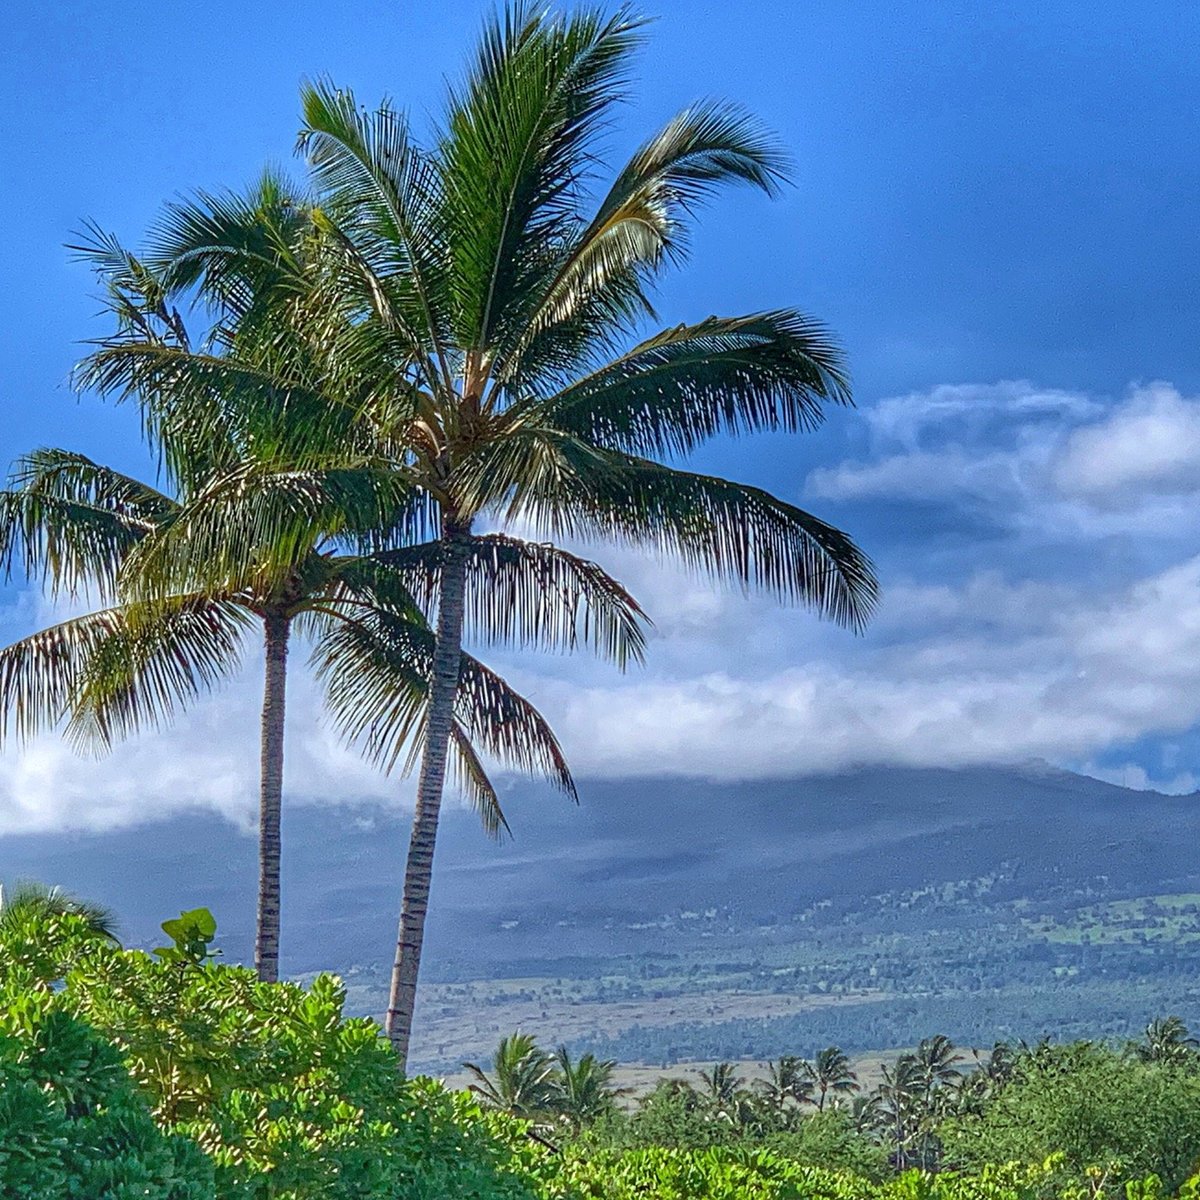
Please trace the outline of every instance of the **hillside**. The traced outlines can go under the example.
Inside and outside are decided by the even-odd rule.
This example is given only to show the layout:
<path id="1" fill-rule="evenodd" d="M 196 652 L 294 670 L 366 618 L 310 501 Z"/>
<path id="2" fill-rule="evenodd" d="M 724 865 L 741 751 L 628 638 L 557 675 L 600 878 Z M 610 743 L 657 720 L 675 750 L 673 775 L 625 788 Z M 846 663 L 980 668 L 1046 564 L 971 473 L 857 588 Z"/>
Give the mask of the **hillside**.
<path id="1" fill-rule="evenodd" d="M 428 1064 L 450 1063 L 517 1024 L 536 1022 L 548 1035 L 638 1060 L 763 1056 L 829 1039 L 861 1050 L 905 1043 L 936 1026 L 965 1039 L 1010 1033 L 1123 1033 L 1165 1009 L 1200 1018 L 1200 860 L 1200 804 L 1196 798 L 1137 792 L 1047 768 L 947 771 L 876 769 L 835 776 L 736 785 L 676 780 L 632 780 L 586 784 L 580 806 L 515 786 L 505 800 L 515 837 L 499 845 L 486 841 L 467 812 L 449 813 L 439 856 L 419 1051 Z M 218 914 L 227 957 L 249 954 L 254 868 L 253 841 L 217 819 L 196 817 L 101 835 L 8 837 L 0 849 L 0 877 L 35 876 L 100 899 L 118 909 L 131 944 L 154 943 L 158 920 L 182 907 L 206 903 Z M 292 809 L 286 818 L 284 969 L 299 974 L 330 967 L 346 975 L 357 1007 L 378 1009 L 391 945 L 406 827 L 402 815 L 344 807 Z"/>

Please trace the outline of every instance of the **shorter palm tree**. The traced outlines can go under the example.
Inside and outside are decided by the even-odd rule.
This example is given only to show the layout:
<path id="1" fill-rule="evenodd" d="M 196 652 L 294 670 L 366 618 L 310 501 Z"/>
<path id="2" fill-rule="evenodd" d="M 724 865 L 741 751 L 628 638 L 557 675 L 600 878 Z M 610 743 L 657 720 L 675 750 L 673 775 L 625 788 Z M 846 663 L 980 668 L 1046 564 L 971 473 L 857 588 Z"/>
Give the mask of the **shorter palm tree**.
<path id="1" fill-rule="evenodd" d="M 818 1111 L 822 1111 L 831 1092 L 834 1096 L 852 1094 L 859 1090 L 859 1084 L 849 1059 L 836 1045 L 819 1051 L 812 1061 L 801 1060 L 800 1069 L 801 1076 L 809 1085 L 809 1091 L 817 1096 L 814 1102 L 810 1093 L 807 1098 L 816 1104 Z"/>
<path id="2" fill-rule="evenodd" d="M 60 916 L 75 916 L 83 919 L 92 933 L 108 941 L 117 942 L 117 921 L 111 910 L 102 905 L 75 897 L 56 886 L 51 887 L 32 881 L 20 881 L 8 886 L 0 884 L 0 934 L 32 915 L 45 917 Z"/>
<path id="3" fill-rule="evenodd" d="M 783 1113 L 791 1101 L 800 1104 L 811 1101 L 813 1086 L 812 1080 L 806 1074 L 804 1069 L 807 1065 L 804 1060 L 796 1056 L 784 1056 L 777 1060 L 763 1064 L 767 1076 L 757 1081 L 755 1085 L 765 1101 L 776 1113 Z"/>
<path id="4" fill-rule="evenodd" d="M 472 1062 L 463 1063 L 464 1068 L 475 1080 L 468 1087 L 488 1106 L 527 1120 L 543 1120 L 554 1111 L 560 1091 L 554 1058 L 539 1047 L 532 1036 L 518 1032 L 502 1039 L 493 1057 L 491 1074 Z"/>
<path id="5" fill-rule="evenodd" d="M 1130 1048 L 1135 1057 L 1144 1062 L 1161 1064 L 1182 1065 L 1200 1061 L 1197 1052 L 1200 1047 L 1200 1041 L 1192 1037 L 1185 1023 L 1177 1016 L 1156 1019 L 1147 1026 L 1144 1041 L 1132 1043 Z"/>
<path id="6" fill-rule="evenodd" d="M 618 1087 L 614 1084 L 615 1060 L 599 1060 L 589 1052 L 573 1062 L 566 1047 L 560 1046 L 555 1057 L 558 1072 L 553 1079 L 556 1090 L 553 1100 L 553 1109 L 577 1129 L 593 1123 L 600 1117 L 613 1110 L 618 1098 L 630 1094 L 631 1089 Z"/>

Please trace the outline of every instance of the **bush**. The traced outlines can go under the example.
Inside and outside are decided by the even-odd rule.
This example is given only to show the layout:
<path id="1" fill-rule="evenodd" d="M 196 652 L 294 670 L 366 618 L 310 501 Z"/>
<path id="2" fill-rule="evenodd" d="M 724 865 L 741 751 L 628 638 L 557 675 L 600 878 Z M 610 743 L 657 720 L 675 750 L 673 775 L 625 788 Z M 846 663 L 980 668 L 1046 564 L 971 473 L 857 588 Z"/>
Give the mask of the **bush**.
<path id="1" fill-rule="evenodd" d="M 1102 1047 L 1084 1043 L 1065 1046 L 1043 1046 L 1021 1059 L 1016 1074 L 977 1115 L 948 1121 L 939 1129 L 948 1163 L 973 1170 L 988 1162 L 1039 1163 L 1057 1154 L 1062 1178 L 1077 1178 L 1093 1166 L 1119 1181 L 1157 1174 L 1170 1192 L 1200 1168 L 1200 1076 L 1185 1068 L 1141 1063 Z"/>
<path id="2" fill-rule="evenodd" d="M 805 1114 L 796 1124 L 794 1130 L 770 1135 L 763 1140 L 764 1148 L 812 1166 L 845 1171 L 874 1180 L 882 1179 L 889 1171 L 887 1150 L 856 1129 L 850 1115 L 841 1108 Z"/>
<path id="3" fill-rule="evenodd" d="M 342 985 L 332 977 L 321 976 L 309 987 L 260 983 L 251 970 L 204 961 L 204 947 L 157 958 L 83 936 L 72 918 L 5 935 L 0 946 L 0 981 L 17 1007 L 35 1005 L 54 1026 L 83 1031 L 96 1053 L 73 1058 L 80 1087 L 96 1075 L 136 1099 L 142 1119 L 136 1136 L 154 1138 L 168 1148 L 188 1147 L 222 1200 L 249 1200 L 267 1195 L 280 1200 L 364 1200 L 369 1196 L 400 1200 L 531 1200 L 543 1152 L 525 1137 L 522 1125 L 482 1111 L 468 1095 L 452 1095 L 431 1080 L 400 1081 L 393 1052 L 373 1020 L 344 1018 Z M 57 1058 L 36 1042 L 27 1042 L 26 1057 L 53 1071 Z M 145 1191 L 146 1196 L 190 1200 L 206 1193 Z M 90 1198 L 111 1195 L 97 1189 L 67 1194 Z M 58 1143 L 38 1133 L 35 1143 L 48 1149 Z M 174 950 L 186 949 L 183 935 Z"/>
<path id="4" fill-rule="evenodd" d="M 159 1130 L 147 1104 L 125 1070 L 118 1052 L 92 1029 L 63 1010 L 59 999 L 47 989 L 17 986 L 0 973 L 0 1194 L 8 1200 L 131 1199 L 156 1200 L 214 1200 L 214 1166 L 191 1140 Z M 59 933 L 65 937 L 82 936 L 77 918 L 62 918 Z"/>

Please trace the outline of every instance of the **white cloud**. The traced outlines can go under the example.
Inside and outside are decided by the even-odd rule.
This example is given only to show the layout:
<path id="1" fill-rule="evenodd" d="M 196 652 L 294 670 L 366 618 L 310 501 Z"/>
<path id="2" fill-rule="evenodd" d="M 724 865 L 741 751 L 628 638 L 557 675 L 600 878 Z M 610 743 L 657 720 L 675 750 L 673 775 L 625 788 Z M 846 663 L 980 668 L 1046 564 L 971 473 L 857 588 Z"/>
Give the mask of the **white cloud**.
<path id="1" fill-rule="evenodd" d="M 564 681 L 545 682 L 533 692 L 554 714 L 573 762 L 581 773 L 694 774 L 728 779 L 836 770 L 867 762 L 939 766 L 1044 758 L 1078 760 L 1150 732 L 1180 731 L 1200 719 L 1200 559 L 1194 559 L 1104 599 L 1073 595 L 1071 607 L 1046 606 L 1048 596 L 1062 592 L 976 576 L 962 591 L 915 589 L 915 622 L 932 610 L 938 617 L 922 634 L 866 653 L 858 662 L 826 660 L 757 674 L 737 673 L 725 653 L 723 669 L 687 677 L 631 680 L 626 686 L 577 688 Z M 982 604 L 1007 628 L 964 632 L 956 627 Z"/>
<path id="2" fill-rule="evenodd" d="M 939 501 L 951 516 L 970 498 L 1004 517 L 1006 535 L 932 556 L 884 550 L 883 605 L 867 636 L 858 640 L 767 599 L 716 588 L 629 551 L 594 550 L 597 557 L 632 589 L 656 620 L 646 668 L 623 675 L 586 659 L 501 655 L 496 663 L 555 724 L 578 775 L 689 774 L 735 779 L 833 770 L 863 763 L 947 765 L 1030 759 L 1091 763 L 1096 774 L 1187 791 L 1195 781 L 1189 763 L 1166 762 L 1153 779 L 1144 764 L 1104 768 L 1122 745 L 1188 730 L 1200 720 L 1200 559 L 1194 557 L 1200 453 L 1200 403 L 1163 384 L 1134 389 L 1115 403 L 1013 383 L 951 388 L 885 401 L 864 414 L 871 454 L 811 475 L 808 495 L 887 502 L 899 496 Z M 256 809 L 259 662 L 252 656 L 239 680 L 197 707 L 174 728 L 119 747 L 104 761 L 77 758 L 54 736 L 0 755 L 0 832 L 117 826 L 199 807 L 249 825 Z M 286 790 L 292 801 L 407 803 L 412 782 L 384 778 L 335 741 L 322 724 L 318 697 L 297 653 L 290 685 Z M 22 596 L 1 618 L 14 635 L 51 617 Z"/>
<path id="3" fill-rule="evenodd" d="M 1103 505 L 1135 502 L 1141 494 L 1193 494 L 1200 490 L 1200 401 L 1185 398 L 1171 386 L 1160 383 L 1136 390 L 1103 419 L 1079 427 L 1068 438 L 1054 466 L 1054 480 L 1063 495 L 1085 498 Z"/>

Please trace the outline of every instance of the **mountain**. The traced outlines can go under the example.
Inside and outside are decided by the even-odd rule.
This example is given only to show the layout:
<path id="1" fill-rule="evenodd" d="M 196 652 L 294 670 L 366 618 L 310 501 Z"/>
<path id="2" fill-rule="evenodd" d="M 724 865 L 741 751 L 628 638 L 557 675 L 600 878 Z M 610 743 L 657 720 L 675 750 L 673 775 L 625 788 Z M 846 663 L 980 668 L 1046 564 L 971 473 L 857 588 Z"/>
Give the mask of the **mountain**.
<path id="1" fill-rule="evenodd" d="M 839 775 L 747 783 L 644 779 L 584 783 L 579 807 L 535 789 L 511 784 L 504 801 L 514 837 L 489 843 L 467 811 L 448 811 L 438 853 L 427 963 L 439 1017 L 463 1007 L 461 985 L 470 980 L 479 1004 L 486 981 L 533 980 L 518 990 L 535 1015 L 568 994 L 581 1004 L 669 1000 L 750 992 L 775 998 L 766 1009 L 831 995 L 878 1008 L 879 994 L 947 1000 L 976 992 L 971 939 L 988 937 L 995 987 L 1037 989 L 1030 1020 L 1059 1003 L 1043 991 L 1097 984 L 1096 961 L 1111 980 L 1153 980 L 1145 1002 L 1173 1001 L 1172 980 L 1193 968 L 1194 893 L 1200 893 L 1200 798 L 1134 791 L 1046 767 L 951 770 L 867 769 Z M 156 944 L 159 920 L 203 903 L 217 913 L 226 957 L 250 956 L 255 860 L 253 838 L 214 817 L 199 815 L 109 833 L 11 836 L 0 839 L 0 878 L 38 877 L 113 906 L 131 945 Z M 284 970 L 296 974 L 331 968 L 348 976 L 356 1005 L 377 1008 L 391 949 L 408 823 L 403 813 L 344 806 L 289 808 L 284 826 Z M 597 1009 L 597 1027 L 617 1051 L 649 1017 L 635 1010 L 612 1022 Z M 513 990 L 497 984 L 485 1002 L 503 1007 Z M 718 1004 L 705 1025 L 715 1029 L 727 1016 Z M 453 1046 L 452 1021 L 439 1033 L 439 1045 Z M 697 1014 L 676 1004 L 682 1028 Z"/>

